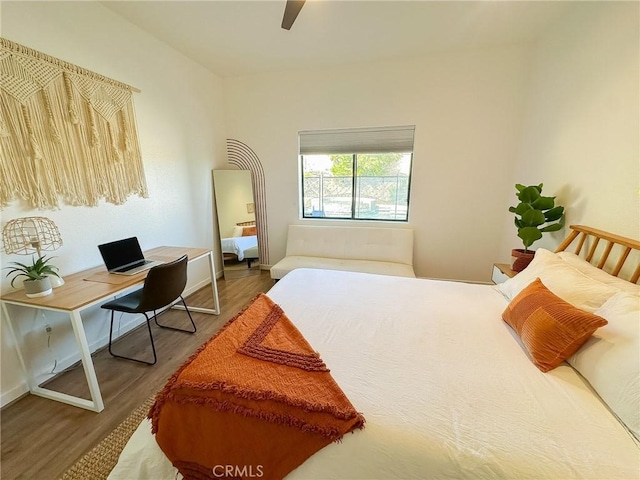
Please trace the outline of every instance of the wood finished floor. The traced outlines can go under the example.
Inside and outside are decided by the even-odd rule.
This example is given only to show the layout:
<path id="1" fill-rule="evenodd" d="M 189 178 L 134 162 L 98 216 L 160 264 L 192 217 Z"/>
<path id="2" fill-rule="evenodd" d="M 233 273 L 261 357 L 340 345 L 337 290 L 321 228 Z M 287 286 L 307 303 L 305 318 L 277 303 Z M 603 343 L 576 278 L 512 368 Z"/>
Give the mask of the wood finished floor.
<path id="1" fill-rule="evenodd" d="M 202 344 L 258 293 L 267 291 L 274 284 L 268 272 L 264 271 L 259 275 L 226 281 L 218 280 L 219 295 L 222 313 L 218 316 L 196 313 L 192 314 L 198 330 L 195 335 L 152 327 L 158 358 L 157 365 L 148 366 L 111 357 L 106 348 L 92 355 L 105 407 L 100 414 L 28 394 L 0 411 L 1 430 L 0 477 L 4 480 L 20 479 L 39 480 L 53 480 L 58 478 L 81 456 L 99 442 L 147 398 L 162 388 L 168 378 L 194 350 Z M 130 356 L 152 357 L 147 330 L 144 324 L 114 344 L 114 352 Z M 90 398 L 82 367 L 78 366 L 61 374 L 47 384 L 47 388 Z M 170 310 L 159 317 L 161 324 L 188 327 L 188 319 L 184 311 Z M 187 304 L 212 307 L 211 290 L 208 286 L 187 298 Z"/>

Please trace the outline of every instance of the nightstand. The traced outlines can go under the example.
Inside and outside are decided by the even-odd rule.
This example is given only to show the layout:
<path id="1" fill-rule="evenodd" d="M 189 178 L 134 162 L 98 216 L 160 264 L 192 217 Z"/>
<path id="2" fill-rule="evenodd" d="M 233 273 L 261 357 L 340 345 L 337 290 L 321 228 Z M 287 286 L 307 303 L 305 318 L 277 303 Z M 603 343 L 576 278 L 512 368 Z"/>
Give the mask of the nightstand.
<path id="1" fill-rule="evenodd" d="M 491 279 L 494 284 L 498 284 L 504 282 L 510 278 L 514 277 L 518 272 L 512 271 L 510 264 L 499 263 L 494 263 L 492 271 L 492 275 Z"/>

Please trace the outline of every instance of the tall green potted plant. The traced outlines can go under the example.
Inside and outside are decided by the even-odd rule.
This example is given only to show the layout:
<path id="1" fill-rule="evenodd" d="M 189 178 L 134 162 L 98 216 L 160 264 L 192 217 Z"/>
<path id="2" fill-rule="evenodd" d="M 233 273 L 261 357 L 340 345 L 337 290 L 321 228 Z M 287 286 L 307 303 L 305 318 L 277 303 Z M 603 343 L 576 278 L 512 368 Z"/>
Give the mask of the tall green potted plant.
<path id="1" fill-rule="evenodd" d="M 515 222 L 518 232 L 518 237 L 522 239 L 524 249 L 512 249 L 512 269 L 517 272 L 521 271 L 530 263 L 534 256 L 534 251 L 528 249 L 531 245 L 542 237 L 543 233 L 557 231 L 563 228 L 565 219 L 564 212 L 564 207 L 555 205 L 555 197 L 547 197 L 542 195 L 542 183 L 538 185 L 527 186 L 516 184 L 516 194 L 519 201 L 518 205 L 509 207 L 509 211 L 515 214 Z"/>
<path id="2" fill-rule="evenodd" d="M 26 277 L 23 283 L 26 296 L 31 298 L 45 296 L 52 293 L 52 285 L 49 276 L 54 276 L 59 277 L 57 272 L 58 268 L 49 264 L 52 257 L 43 256 L 34 261 L 32 256 L 32 264 L 25 264 L 17 262 L 10 262 L 15 266 L 11 267 L 4 267 L 11 270 L 5 275 L 8 277 L 12 275 L 11 286 L 14 287 L 14 282 L 21 277 Z"/>

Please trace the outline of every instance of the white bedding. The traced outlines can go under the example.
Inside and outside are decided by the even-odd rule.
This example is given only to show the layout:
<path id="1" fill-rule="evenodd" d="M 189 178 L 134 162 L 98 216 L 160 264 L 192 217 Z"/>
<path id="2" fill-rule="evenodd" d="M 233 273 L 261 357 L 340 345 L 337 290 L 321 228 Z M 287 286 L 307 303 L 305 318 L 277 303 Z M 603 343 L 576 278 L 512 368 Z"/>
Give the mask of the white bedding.
<path id="1" fill-rule="evenodd" d="M 508 302 L 493 286 L 310 269 L 294 270 L 275 285 L 268 295 L 280 305 L 332 371 L 332 375 L 367 421 L 365 429 L 346 436 L 342 443 L 328 445 L 291 473 L 286 479 L 345 479 L 436 478 L 635 479 L 640 478 L 640 448 L 628 432 L 571 367 L 565 364 L 546 374 L 534 367 L 500 316 Z M 160 451 L 145 420 L 132 437 L 109 479 L 175 479 L 176 471 Z"/>
<path id="2" fill-rule="evenodd" d="M 221 238 L 221 248 L 223 253 L 231 253 L 237 255 L 239 261 L 243 261 L 245 257 L 245 251 L 252 248 L 257 247 L 258 243 L 257 239 L 257 235 L 248 236 Z"/>

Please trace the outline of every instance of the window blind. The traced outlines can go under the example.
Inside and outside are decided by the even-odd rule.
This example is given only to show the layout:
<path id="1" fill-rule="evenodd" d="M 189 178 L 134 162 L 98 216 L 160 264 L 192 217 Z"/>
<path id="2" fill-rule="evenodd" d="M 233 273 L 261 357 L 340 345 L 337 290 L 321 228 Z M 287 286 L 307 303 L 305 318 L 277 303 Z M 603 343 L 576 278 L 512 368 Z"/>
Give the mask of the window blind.
<path id="1" fill-rule="evenodd" d="M 383 153 L 397 153 L 412 152 L 413 148 L 415 125 L 410 126 L 381 127 L 350 129 L 341 129 L 306 131 L 299 131 L 299 153 L 303 155 L 324 154 Z"/>

